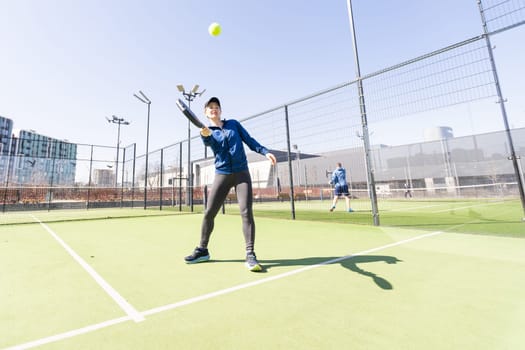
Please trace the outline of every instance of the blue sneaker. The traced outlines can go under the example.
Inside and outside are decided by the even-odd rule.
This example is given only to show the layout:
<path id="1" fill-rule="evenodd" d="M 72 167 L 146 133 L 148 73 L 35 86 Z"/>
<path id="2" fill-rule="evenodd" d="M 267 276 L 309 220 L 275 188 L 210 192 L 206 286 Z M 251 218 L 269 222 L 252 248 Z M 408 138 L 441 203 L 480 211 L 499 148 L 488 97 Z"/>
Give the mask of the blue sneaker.
<path id="1" fill-rule="evenodd" d="M 262 271 L 263 268 L 262 267 L 257 260 L 255 253 L 251 252 L 247 254 L 246 259 L 245 265 L 250 271 L 254 272 L 258 272 Z"/>
<path id="2" fill-rule="evenodd" d="M 354 211 L 351 207 L 350 209 L 349 207 L 348 212 L 354 212 Z"/>
<path id="3" fill-rule="evenodd" d="M 204 262 L 210 260 L 210 257 L 208 249 L 204 249 L 202 248 L 196 247 L 194 251 L 191 255 L 187 256 L 184 258 L 187 264 L 191 264 L 195 263 Z"/>

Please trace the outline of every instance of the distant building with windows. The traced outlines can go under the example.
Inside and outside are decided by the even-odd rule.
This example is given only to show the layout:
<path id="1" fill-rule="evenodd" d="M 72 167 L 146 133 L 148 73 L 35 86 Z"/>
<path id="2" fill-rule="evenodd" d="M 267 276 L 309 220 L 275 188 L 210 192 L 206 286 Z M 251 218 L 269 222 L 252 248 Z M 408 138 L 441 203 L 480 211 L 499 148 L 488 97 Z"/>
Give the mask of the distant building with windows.
<path id="1" fill-rule="evenodd" d="M 100 187 L 111 187 L 115 184 L 114 183 L 115 180 L 113 171 L 109 169 L 94 169 L 93 174 L 93 185 Z"/>
<path id="2" fill-rule="evenodd" d="M 11 119 L 0 116 L 0 179 L 4 182 L 6 181 L 8 173 L 9 173 L 8 168 L 12 169 L 12 165 L 10 164 L 10 160 L 9 156 L 12 151 L 12 146 L 13 141 L 11 136 L 13 128 L 13 122 Z"/>
<path id="3" fill-rule="evenodd" d="M 12 177 L 14 182 L 21 184 L 61 186 L 74 185 L 76 169 L 77 145 L 63 140 L 60 140 L 39 134 L 32 130 L 21 130 L 17 138 L 16 147 L 14 151 L 15 156 L 14 171 Z"/>
<path id="4" fill-rule="evenodd" d="M 15 131 L 13 120 L 0 116 L 0 179 L 7 185 L 58 186 L 74 186 L 77 167 L 77 145 L 64 140 L 60 140 L 39 134 L 33 130 L 25 130 Z"/>
<path id="5" fill-rule="evenodd" d="M 13 121 L 10 119 L 0 116 L 0 155 L 5 155 L 9 154 L 11 135 L 13 127 Z"/>

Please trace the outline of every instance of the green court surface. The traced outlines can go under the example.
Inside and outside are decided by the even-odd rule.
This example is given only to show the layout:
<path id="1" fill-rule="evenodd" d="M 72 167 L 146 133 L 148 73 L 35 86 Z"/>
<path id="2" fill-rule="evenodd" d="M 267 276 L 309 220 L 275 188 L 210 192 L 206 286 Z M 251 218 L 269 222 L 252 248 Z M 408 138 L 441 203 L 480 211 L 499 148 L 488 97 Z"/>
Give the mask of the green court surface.
<path id="1" fill-rule="evenodd" d="M 429 231 L 444 230 L 467 233 L 517 237 L 525 237 L 524 213 L 518 200 L 481 199 L 467 200 L 411 200 L 380 200 L 379 205 L 379 218 L 382 226 L 389 226 L 425 230 Z M 303 201 L 295 202 L 296 219 L 301 220 L 335 222 L 346 224 L 357 224 L 372 225 L 373 221 L 369 200 L 352 200 L 351 205 L 355 212 L 347 213 L 343 202 L 341 200 L 334 212 L 328 212 L 331 201 Z M 256 203 L 254 209 L 257 215 L 262 216 L 287 219 L 291 218 L 290 203 L 280 202 L 282 203 Z M 238 208 L 232 205 L 227 207 L 232 214 L 238 212 Z"/>
<path id="2" fill-rule="evenodd" d="M 101 212 L 84 220 L 46 219 L 47 213 L 33 212 L 35 223 L 0 225 L 0 349 L 242 349 L 519 349 L 525 341 L 522 329 L 525 322 L 525 239 L 481 232 L 485 234 L 461 233 L 468 224 L 463 215 L 475 223 L 481 221 L 460 204 L 452 210 L 462 219 L 424 227 L 422 223 L 375 226 L 357 223 L 368 209 L 356 204 L 357 213 L 335 212 L 324 220 L 326 203 L 308 204 L 322 218 L 317 220 L 266 217 L 273 209 L 256 204 L 257 241 L 256 250 L 265 270 L 259 274 L 245 270 L 241 223 L 238 215 L 218 215 L 210 244 L 211 262 L 186 265 L 183 259 L 198 243 L 201 214 L 128 216 Z M 515 205 L 492 217 L 505 227 L 505 213 L 515 214 Z M 412 210 L 398 206 L 389 210 L 407 214 Z M 473 208 L 485 218 L 483 206 Z M 233 214 L 237 208 L 233 205 L 226 210 Z M 300 207 L 299 217 L 308 209 Z"/>

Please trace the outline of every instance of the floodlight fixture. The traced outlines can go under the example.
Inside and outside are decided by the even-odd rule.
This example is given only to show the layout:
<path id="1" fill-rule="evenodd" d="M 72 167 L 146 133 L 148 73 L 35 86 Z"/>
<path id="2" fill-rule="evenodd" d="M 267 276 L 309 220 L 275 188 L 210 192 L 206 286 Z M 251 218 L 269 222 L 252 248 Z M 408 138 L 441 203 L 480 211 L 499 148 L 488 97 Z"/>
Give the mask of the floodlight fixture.
<path id="1" fill-rule="evenodd" d="M 106 116 L 106 120 L 110 123 L 113 123 L 118 125 L 117 144 L 117 151 L 116 160 L 115 165 L 116 163 L 115 170 L 115 188 L 117 188 L 118 182 L 118 169 L 120 142 L 120 129 L 121 125 L 128 125 L 131 123 L 123 118 L 120 118 L 114 115 L 113 114 L 111 119 L 107 117 Z"/>
<path id="2" fill-rule="evenodd" d="M 133 94 L 137 99 L 146 104 L 149 103 L 147 102 L 140 97 L 136 94 Z"/>
<path id="3" fill-rule="evenodd" d="M 148 102 L 146 103 L 151 103 L 151 102 L 147 96 L 140 90 L 139 91 L 139 92 L 143 98 Z"/>

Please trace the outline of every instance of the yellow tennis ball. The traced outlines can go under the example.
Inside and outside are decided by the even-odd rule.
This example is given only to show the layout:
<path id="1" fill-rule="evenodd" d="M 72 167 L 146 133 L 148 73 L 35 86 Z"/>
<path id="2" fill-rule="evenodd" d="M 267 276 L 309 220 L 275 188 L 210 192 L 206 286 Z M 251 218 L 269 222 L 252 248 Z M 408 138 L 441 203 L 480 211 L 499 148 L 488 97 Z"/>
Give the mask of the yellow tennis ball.
<path id="1" fill-rule="evenodd" d="M 214 36 L 218 36 L 221 32 L 221 27 L 219 23 L 213 22 L 215 23 L 211 23 L 208 29 L 210 35 L 216 37 Z"/>

